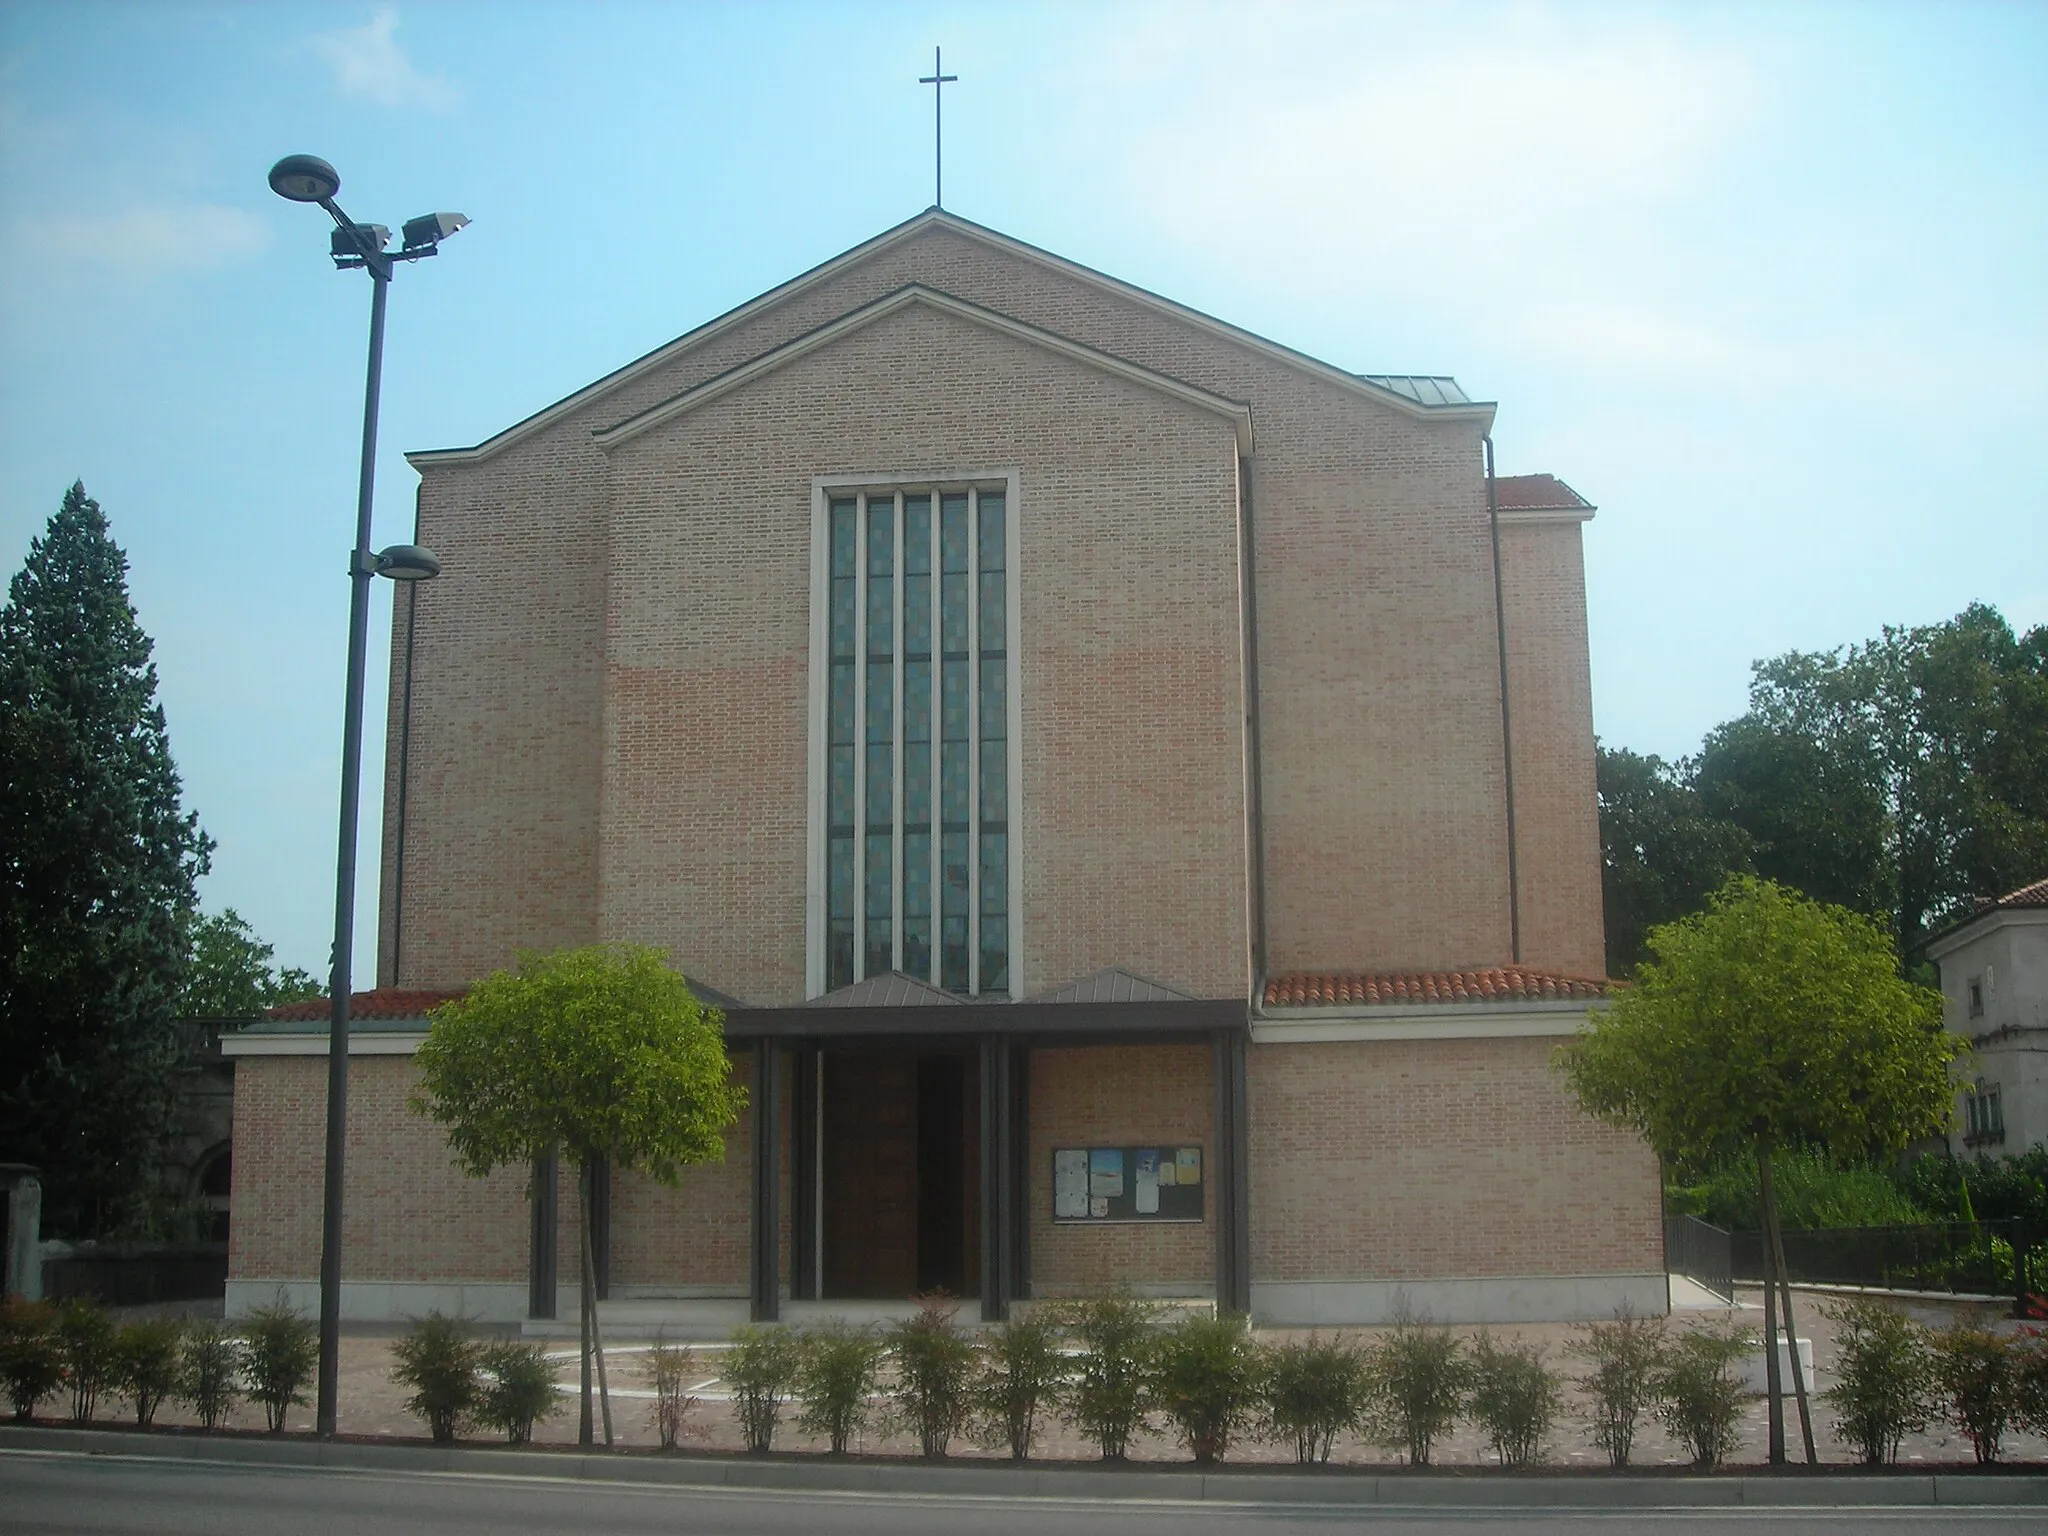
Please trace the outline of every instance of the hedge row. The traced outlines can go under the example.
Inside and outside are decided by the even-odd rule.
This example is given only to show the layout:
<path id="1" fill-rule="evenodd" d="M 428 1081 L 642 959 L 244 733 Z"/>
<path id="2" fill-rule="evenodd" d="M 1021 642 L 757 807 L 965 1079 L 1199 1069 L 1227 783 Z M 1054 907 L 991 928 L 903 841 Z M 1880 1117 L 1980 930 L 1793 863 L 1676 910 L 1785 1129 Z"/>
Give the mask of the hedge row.
<path id="1" fill-rule="evenodd" d="M 1739 1369 L 1759 1340 L 1736 1324 L 1679 1329 L 1628 1314 L 1579 1327 L 1566 1352 L 1583 1367 L 1572 1376 L 1552 1367 L 1542 1350 L 1403 1318 L 1369 1344 L 1340 1335 L 1269 1344 L 1237 1317 L 1180 1316 L 1124 1292 L 1041 1307 L 979 1334 L 959 1327 L 952 1302 L 936 1297 L 891 1327 L 740 1327 L 717 1363 L 748 1451 L 770 1452 L 786 1415 L 841 1454 L 867 1429 L 910 1432 L 926 1457 L 943 1457 L 958 1437 L 1026 1459 L 1049 1419 L 1087 1436 L 1107 1461 L 1125 1460 L 1133 1441 L 1161 1420 L 1198 1464 L 1212 1465 L 1249 1438 L 1288 1444 L 1302 1464 L 1327 1462 L 1340 1435 L 1362 1435 L 1422 1466 L 1460 1422 L 1478 1427 L 1503 1466 L 1540 1463 L 1574 1385 L 1592 1438 L 1616 1467 L 1628 1466 L 1639 1427 L 1653 1417 L 1706 1468 L 1733 1449 L 1745 1397 Z M 314 1373 L 315 1326 L 280 1300 L 229 1329 L 151 1319 L 116 1328 L 94 1303 L 7 1303 L 0 1311 L 0 1380 L 22 1421 L 50 1396 L 68 1396 L 73 1421 L 90 1422 L 103 1397 L 126 1397 L 145 1427 L 166 1398 L 186 1403 L 211 1430 L 243 1396 L 262 1405 L 275 1432 Z M 1878 1301 L 1827 1305 L 1837 1333 L 1832 1387 L 1819 1395 L 1838 1438 L 1872 1464 L 1895 1461 L 1904 1436 L 1945 1420 L 1969 1440 L 1979 1462 L 1997 1461 L 2013 1427 L 2048 1435 L 2048 1339 L 2032 1329 L 2009 1335 L 1965 1326 L 1935 1332 Z M 393 1376 L 437 1443 L 479 1427 L 521 1443 L 563 1404 L 542 1345 L 470 1339 L 459 1321 L 431 1313 L 395 1344 Z M 660 1342 L 649 1356 L 658 1435 L 668 1448 L 690 1432 L 690 1383 L 702 1373 L 692 1350 Z"/>
<path id="2" fill-rule="evenodd" d="M 218 1324 L 156 1318 L 116 1326 L 99 1303 L 80 1297 L 60 1306 L 11 1298 L 0 1306 L 0 1379 L 18 1421 L 27 1421 L 46 1397 L 68 1398 L 70 1418 L 79 1424 L 90 1423 L 102 1398 L 126 1398 L 132 1403 L 138 1424 L 147 1428 L 166 1399 L 188 1405 L 211 1430 L 245 1397 L 263 1406 L 269 1430 L 281 1431 L 289 1406 L 304 1402 L 303 1389 L 316 1364 L 317 1338 L 312 1321 L 281 1303 L 256 1310 L 237 1332 Z"/>
<path id="3" fill-rule="evenodd" d="M 1542 1350 L 1404 1318 L 1370 1344 L 1338 1335 L 1277 1344 L 1259 1340 L 1242 1318 L 1193 1315 L 1166 1324 L 1167 1309 L 1121 1292 L 1087 1300 L 1050 1304 L 979 1334 L 959 1327 L 951 1301 L 929 1298 L 915 1316 L 886 1328 L 743 1326 L 714 1367 L 729 1393 L 746 1450 L 771 1452 L 786 1419 L 842 1455 L 866 1430 L 910 1433 L 926 1457 L 943 1457 L 958 1437 L 1026 1460 L 1049 1419 L 1087 1436 L 1107 1461 L 1127 1459 L 1133 1441 L 1161 1422 L 1200 1465 L 1214 1464 L 1249 1438 L 1289 1445 L 1301 1464 L 1326 1463 L 1340 1435 L 1360 1434 L 1423 1466 L 1460 1422 L 1477 1426 L 1503 1466 L 1538 1464 L 1576 1386 L 1591 1437 L 1616 1467 L 1628 1466 L 1639 1427 L 1654 1417 L 1704 1468 L 1719 1464 L 1734 1446 L 1745 1399 L 1741 1367 L 1760 1341 L 1737 1324 L 1679 1329 L 1626 1313 L 1578 1328 L 1567 1352 L 1584 1367 L 1572 1375 L 1552 1367 Z M 2048 1342 L 1964 1327 L 1936 1333 L 1877 1302 L 1848 1302 L 1828 1309 L 1839 1327 L 1836 1384 L 1820 1396 L 1839 1438 L 1873 1463 L 1896 1460 L 1902 1436 L 1945 1418 L 1970 1440 L 1980 1461 L 1997 1460 L 2005 1432 L 2016 1425 L 2048 1434 Z M 409 1406 L 442 1438 L 450 1437 L 490 1371 L 483 1353 L 448 1320 L 430 1316 L 399 1347 L 398 1380 L 419 1390 Z M 661 1343 L 650 1359 L 659 1440 L 670 1448 L 691 1431 L 689 1383 L 712 1369 L 686 1348 Z"/>

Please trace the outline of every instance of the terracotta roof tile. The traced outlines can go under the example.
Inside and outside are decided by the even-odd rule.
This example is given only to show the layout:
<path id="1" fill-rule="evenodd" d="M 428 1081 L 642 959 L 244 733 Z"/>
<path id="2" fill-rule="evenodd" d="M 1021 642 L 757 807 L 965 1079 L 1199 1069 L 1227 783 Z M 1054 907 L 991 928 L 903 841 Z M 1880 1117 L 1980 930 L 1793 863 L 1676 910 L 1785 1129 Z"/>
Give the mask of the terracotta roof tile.
<path id="1" fill-rule="evenodd" d="M 1978 898 L 1975 910 L 1979 912 L 2002 908 L 2025 907 L 2048 907 L 2048 876 L 1995 898 Z"/>
<path id="2" fill-rule="evenodd" d="M 351 993 L 350 1018 L 372 1021 L 412 1020 L 424 1018 L 430 1009 L 463 996 L 465 990 L 428 990 L 381 988 L 371 991 Z M 269 1010 L 265 1016 L 271 1020 L 324 1022 L 330 1015 L 329 998 L 324 997 L 281 1005 Z"/>
<path id="3" fill-rule="evenodd" d="M 1568 485 L 1548 473 L 1510 476 L 1498 476 L 1495 481 L 1496 504 L 1502 510 L 1592 510 L 1592 505 Z"/>
<path id="4" fill-rule="evenodd" d="M 1467 971 L 1294 973 L 1269 978 L 1262 998 L 1266 1007 L 1396 1006 L 1542 1002 L 1590 1000 L 1608 996 L 1610 983 L 1600 979 L 1572 977 L 1518 967 L 1500 967 Z"/>

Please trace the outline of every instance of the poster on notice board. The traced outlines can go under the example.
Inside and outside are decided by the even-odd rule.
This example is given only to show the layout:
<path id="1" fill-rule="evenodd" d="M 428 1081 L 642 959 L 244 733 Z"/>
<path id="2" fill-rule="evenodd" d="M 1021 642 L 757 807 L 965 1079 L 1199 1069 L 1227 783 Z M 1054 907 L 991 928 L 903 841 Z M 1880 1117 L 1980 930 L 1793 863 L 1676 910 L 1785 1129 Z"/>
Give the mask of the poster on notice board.
<path id="1" fill-rule="evenodd" d="M 1203 1220 L 1203 1151 L 1199 1145 L 1164 1143 L 1155 1145 L 1055 1148 L 1053 1154 L 1053 1217 L 1056 1223 L 1199 1222 Z"/>

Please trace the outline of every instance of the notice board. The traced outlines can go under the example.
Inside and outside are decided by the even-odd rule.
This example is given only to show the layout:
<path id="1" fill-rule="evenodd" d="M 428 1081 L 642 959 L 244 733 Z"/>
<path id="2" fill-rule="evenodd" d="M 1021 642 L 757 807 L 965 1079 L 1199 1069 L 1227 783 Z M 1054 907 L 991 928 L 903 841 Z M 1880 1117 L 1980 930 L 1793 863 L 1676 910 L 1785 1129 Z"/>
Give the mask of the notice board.
<path id="1" fill-rule="evenodd" d="M 1207 1169 L 1203 1147 L 1179 1143 L 1137 1146 L 1057 1148 L 1053 1151 L 1053 1218 L 1056 1223 L 1202 1222 Z"/>

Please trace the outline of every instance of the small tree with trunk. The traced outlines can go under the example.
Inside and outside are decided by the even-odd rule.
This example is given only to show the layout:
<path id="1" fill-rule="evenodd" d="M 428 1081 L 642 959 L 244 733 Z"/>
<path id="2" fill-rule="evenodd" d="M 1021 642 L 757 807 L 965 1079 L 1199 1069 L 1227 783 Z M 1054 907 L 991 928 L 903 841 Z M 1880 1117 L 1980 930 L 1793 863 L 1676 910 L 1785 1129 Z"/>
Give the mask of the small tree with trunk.
<path id="1" fill-rule="evenodd" d="M 731 1082 L 719 1011 L 702 1006 L 659 950 L 622 944 L 522 955 L 515 968 L 488 976 L 463 997 L 434 1011 L 428 1037 L 415 1057 L 421 1080 L 410 1105 L 446 1127 L 449 1144 L 467 1172 L 479 1178 L 507 1165 L 533 1167 L 558 1148 L 580 1172 L 582 1379 L 580 1443 L 592 1443 L 591 1360 L 603 1376 L 603 1358 L 597 1334 L 590 1190 L 596 1164 L 639 1171 L 673 1187 L 687 1166 L 722 1161 L 725 1135 L 745 1104 L 744 1092 Z M 604 1415 L 607 1445 L 612 1434 L 607 1398 Z"/>
<path id="2" fill-rule="evenodd" d="M 1557 1058 L 1581 1105 L 1599 1119 L 1638 1130 L 1668 1163 L 1696 1170 L 1750 1157 L 1758 1167 L 1764 1229 L 1766 1350 L 1771 1460 L 1784 1461 L 1784 1425 L 1775 1342 L 1777 1303 L 1782 1296 L 1790 1338 L 1790 1301 L 1772 1181 L 1772 1155 L 1793 1148 L 1825 1149 L 1840 1157 L 1889 1156 L 1947 1124 L 1953 1091 L 1949 1067 L 1961 1044 L 1943 1030 L 1940 995 L 1901 977 L 1891 935 L 1883 921 L 1813 902 L 1771 882 L 1739 875 L 1726 882 L 1702 913 L 1653 929 L 1637 980 Z M 1809 1462 L 1815 1459 L 1805 1387 L 1795 1354 L 1792 1365 Z"/>

